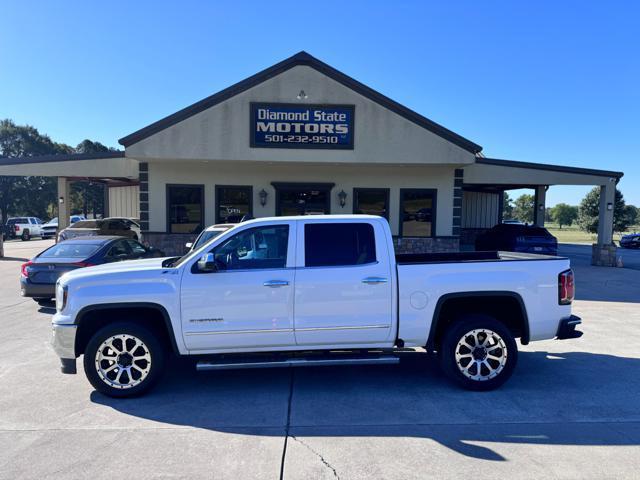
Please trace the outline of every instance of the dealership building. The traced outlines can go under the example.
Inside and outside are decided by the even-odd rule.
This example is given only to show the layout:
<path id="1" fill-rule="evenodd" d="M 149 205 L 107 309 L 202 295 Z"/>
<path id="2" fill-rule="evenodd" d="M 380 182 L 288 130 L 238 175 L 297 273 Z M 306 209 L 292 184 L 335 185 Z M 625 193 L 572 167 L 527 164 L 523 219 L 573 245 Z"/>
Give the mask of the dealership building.
<path id="1" fill-rule="evenodd" d="M 69 183 L 88 179 L 106 184 L 108 215 L 140 218 L 145 240 L 171 254 L 182 253 L 185 244 L 207 225 L 238 221 L 245 215 L 256 217 L 287 215 L 366 213 L 384 216 L 389 222 L 398 252 L 455 251 L 472 242 L 476 235 L 502 221 L 502 193 L 509 189 L 530 188 L 535 191 L 535 224 L 544 223 L 545 195 L 550 185 L 593 185 L 601 188 L 600 220 L 597 244 L 592 247 L 594 264 L 615 264 L 615 247 L 612 242 L 614 192 L 622 172 L 599 170 L 486 158 L 481 154 L 482 147 L 396 102 L 303 51 L 240 82 L 120 139 L 125 151 L 90 155 L 82 154 L 0 159 L 0 175 L 37 175 L 58 177 L 60 219 L 68 219 Z"/>

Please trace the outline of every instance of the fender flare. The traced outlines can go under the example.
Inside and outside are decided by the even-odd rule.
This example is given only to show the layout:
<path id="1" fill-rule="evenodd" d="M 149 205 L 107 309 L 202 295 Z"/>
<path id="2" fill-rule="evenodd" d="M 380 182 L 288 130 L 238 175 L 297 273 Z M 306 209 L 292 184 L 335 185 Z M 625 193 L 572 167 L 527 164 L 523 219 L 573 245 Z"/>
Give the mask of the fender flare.
<path id="1" fill-rule="evenodd" d="M 177 355 L 181 355 L 178 348 L 175 337 L 175 333 L 172 325 L 170 317 L 166 309 L 160 304 L 149 302 L 117 302 L 115 303 L 111 303 L 91 305 L 82 308 L 75 317 L 74 324 L 80 326 L 83 319 L 88 313 L 101 310 L 106 310 L 128 308 L 140 308 L 153 309 L 160 313 L 166 327 L 172 351 Z"/>
<path id="2" fill-rule="evenodd" d="M 524 322 L 524 330 L 520 341 L 524 346 L 529 343 L 530 336 L 529 321 L 527 311 L 523 299 L 518 293 L 510 291 L 472 291 L 468 292 L 456 292 L 444 294 L 439 298 L 435 308 L 426 345 L 426 350 L 434 349 L 434 343 L 441 312 L 443 305 L 449 300 L 459 298 L 482 297 L 508 297 L 516 300 L 521 310 Z"/>

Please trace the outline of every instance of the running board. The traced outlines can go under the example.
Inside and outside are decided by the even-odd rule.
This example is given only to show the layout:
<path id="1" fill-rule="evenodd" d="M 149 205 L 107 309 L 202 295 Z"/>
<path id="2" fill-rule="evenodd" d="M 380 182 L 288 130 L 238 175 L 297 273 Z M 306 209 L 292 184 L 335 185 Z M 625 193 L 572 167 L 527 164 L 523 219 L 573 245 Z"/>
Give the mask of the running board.
<path id="1" fill-rule="evenodd" d="M 267 368 L 305 367 L 320 366 L 351 365 L 390 364 L 399 364 L 400 358 L 394 355 L 336 355 L 333 359 L 330 355 L 316 358 L 311 357 L 291 357 L 287 358 L 277 357 L 261 359 L 235 359 L 203 360 L 198 362 L 196 366 L 197 371 L 221 370 L 244 369 Z"/>

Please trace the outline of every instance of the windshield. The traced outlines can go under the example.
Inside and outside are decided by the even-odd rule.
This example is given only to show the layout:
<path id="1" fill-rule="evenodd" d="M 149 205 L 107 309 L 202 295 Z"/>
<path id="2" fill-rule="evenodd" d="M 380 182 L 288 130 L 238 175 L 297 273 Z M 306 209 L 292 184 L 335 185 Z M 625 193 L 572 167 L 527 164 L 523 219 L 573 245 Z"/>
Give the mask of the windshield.
<path id="1" fill-rule="evenodd" d="M 57 218 L 56 216 L 55 218 L 54 218 L 47 222 L 46 223 L 45 225 L 50 224 L 57 224 L 58 219 Z"/>
<path id="2" fill-rule="evenodd" d="M 212 239 L 220 235 L 224 230 L 212 230 L 210 231 L 204 231 L 198 238 L 194 245 L 193 245 L 191 250 L 195 250 L 199 248 Z"/>
<path id="3" fill-rule="evenodd" d="M 85 220 L 74 223 L 73 228 L 99 228 L 101 222 L 94 220 Z"/>
<path id="4" fill-rule="evenodd" d="M 100 244 L 72 243 L 63 243 L 57 244 L 45 251 L 38 257 L 43 258 L 87 258 L 97 251 L 101 246 Z"/>

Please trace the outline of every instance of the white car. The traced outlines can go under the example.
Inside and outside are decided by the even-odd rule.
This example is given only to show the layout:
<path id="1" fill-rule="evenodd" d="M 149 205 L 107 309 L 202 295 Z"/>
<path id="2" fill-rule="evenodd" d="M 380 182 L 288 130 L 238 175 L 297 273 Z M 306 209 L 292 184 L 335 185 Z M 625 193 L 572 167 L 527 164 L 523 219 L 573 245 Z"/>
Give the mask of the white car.
<path id="1" fill-rule="evenodd" d="M 56 217 L 42 225 L 42 239 L 54 238 L 56 234 L 58 227 L 58 218 Z M 70 226 L 71 226 L 79 221 L 86 220 L 86 218 L 82 215 L 71 215 L 70 218 Z"/>
<path id="2" fill-rule="evenodd" d="M 192 251 L 197 249 L 217 236 L 235 226 L 237 224 L 215 224 L 207 228 L 200 233 L 194 242 L 189 242 L 184 245 L 189 250 L 187 251 Z"/>
<path id="3" fill-rule="evenodd" d="M 159 379 L 169 352 L 196 357 L 198 370 L 350 364 L 392 364 L 401 361 L 394 351 L 415 346 L 438 352 L 444 373 L 462 386 L 474 390 L 490 390 L 503 384 L 515 369 L 518 353 L 516 338 L 524 345 L 536 340 L 577 338 L 583 333 L 574 330 L 581 320 L 570 313 L 574 292 L 573 274 L 567 258 L 507 252 L 474 252 L 395 255 L 389 223 L 382 217 L 363 215 L 327 215 L 265 218 L 242 222 L 182 257 L 133 261 L 78 269 L 61 276 L 57 284 L 52 344 L 62 363 L 62 373 L 76 373 L 76 357 L 84 355 L 84 373 L 95 388 L 109 396 L 124 397 L 143 393 Z"/>
<path id="4" fill-rule="evenodd" d="M 11 237 L 19 237 L 22 241 L 27 241 L 34 237 L 42 237 L 43 233 L 42 231 L 43 221 L 36 217 L 12 217 L 7 220 L 7 228 L 11 230 Z"/>

